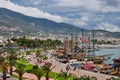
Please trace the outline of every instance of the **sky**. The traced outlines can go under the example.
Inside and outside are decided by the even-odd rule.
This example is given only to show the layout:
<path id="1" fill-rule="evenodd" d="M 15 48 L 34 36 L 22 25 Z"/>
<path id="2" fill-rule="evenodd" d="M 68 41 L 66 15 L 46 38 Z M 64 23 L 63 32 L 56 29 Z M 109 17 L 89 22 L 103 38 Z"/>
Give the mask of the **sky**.
<path id="1" fill-rule="evenodd" d="M 120 32 L 120 0 L 0 0 L 0 7 L 9 9 L 15 11 L 19 12 L 25 15 L 35 17 L 44 18 L 58 22 L 58 23 L 63 22 L 74 25 L 81 28 L 90 29 L 101 29 L 114 32 Z"/>

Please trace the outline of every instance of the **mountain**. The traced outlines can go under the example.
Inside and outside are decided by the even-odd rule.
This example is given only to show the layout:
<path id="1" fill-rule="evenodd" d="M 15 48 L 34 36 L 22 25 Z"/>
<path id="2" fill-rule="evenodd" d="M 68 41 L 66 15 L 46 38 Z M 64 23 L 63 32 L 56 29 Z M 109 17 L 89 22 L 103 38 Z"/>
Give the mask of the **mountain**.
<path id="1" fill-rule="evenodd" d="M 25 34 L 35 32 L 43 31 L 47 33 L 63 34 L 74 33 L 79 33 L 82 29 L 69 24 L 63 23 L 57 23 L 53 21 L 41 18 L 36 18 L 28 16 L 26 16 L 22 14 L 3 8 L 0 8 L 0 26 L 1 30 L 6 30 L 8 29 L 9 31 L 6 32 L 9 32 L 11 30 L 12 31 L 17 34 Z M 4 32 L 0 33 L 3 34 L 7 35 L 9 33 L 2 33 Z"/>
<path id="2" fill-rule="evenodd" d="M 42 31 L 46 33 L 61 34 L 72 34 L 70 33 L 76 34 L 80 34 L 83 29 L 86 33 L 90 32 L 90 30 L 88 30 L 77 27 L 76 26 L 64 23 L 57 23 L 53 21 L 47 19 L 39 18 L 32 17 L 21 14 L 10 10 L 4 8 L 0 8 L 0 35 L 8 36 L 11 35 L 30 35 L 37 34 L 37 33 Z M 111 32 L 103 30 L 95 30 L 95 35 L 98 37 L 111 37 L 120 38 L 120 32 Z"/>

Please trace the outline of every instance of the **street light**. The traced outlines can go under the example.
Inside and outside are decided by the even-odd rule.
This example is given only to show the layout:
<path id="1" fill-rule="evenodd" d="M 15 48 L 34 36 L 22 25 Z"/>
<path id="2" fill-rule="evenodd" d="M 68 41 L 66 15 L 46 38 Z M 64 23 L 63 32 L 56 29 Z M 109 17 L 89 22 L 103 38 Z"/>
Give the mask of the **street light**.
<path id="1" fill-rule="evenodd" d="M 79 80 L 79 70 L 81 67 L 81 65 L 78 65 L 77 70 L 78 68 L 78 80 Z"/>

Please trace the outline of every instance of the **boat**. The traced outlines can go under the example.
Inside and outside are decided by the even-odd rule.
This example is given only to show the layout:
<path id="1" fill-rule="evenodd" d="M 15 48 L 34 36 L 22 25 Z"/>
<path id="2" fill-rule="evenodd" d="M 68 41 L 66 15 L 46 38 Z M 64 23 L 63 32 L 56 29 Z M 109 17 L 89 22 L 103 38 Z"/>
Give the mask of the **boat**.
<path id="1" fill-rule="evenodd" d="M 87 52 L 93 52 L 93 48 L 88 48 L 84 51 Z M 96 48 L 95 46 L 94 51 L 99 51 L 100 50 L 97 46 Z"/>

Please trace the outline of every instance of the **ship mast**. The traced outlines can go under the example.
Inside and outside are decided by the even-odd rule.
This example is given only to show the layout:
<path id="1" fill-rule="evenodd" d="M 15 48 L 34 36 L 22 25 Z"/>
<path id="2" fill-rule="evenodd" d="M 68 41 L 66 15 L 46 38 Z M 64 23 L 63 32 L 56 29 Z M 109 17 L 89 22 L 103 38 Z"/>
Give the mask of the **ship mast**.
<path id="1" fill-rule="evenodd" d="M 88 49 L 89 51 L 87 52 L 90 52 L 91 45 L 90 44 L 91 40 L 90 42 L 90 35 L 88 38 Z"/>
<path id="2" fill-rule="evenodd" d="M 74 44 L 74 38 L 72 32 L 71 34 L 71 54 L 73 52 Z"/>
<path id="3" fill-rule="evenodd" d="M 84 48 L 83 43 L 83 39 L 82 42 L 82 52 L 84 51 L 83 48 L 84 50 L 83 46 Z M 83 28 L 82 30 L 82 40 L 84 35 L 83 32 Z"/>
<path id="4" fill-rule="evenodd" d="M 93 56 L 94 54 L 94 50 L 95 46 L 94 48 L 95 43 L 94 42 L 94 28 L 92 31 L 93 42 L 92 40 L 93 44 Z"/>

